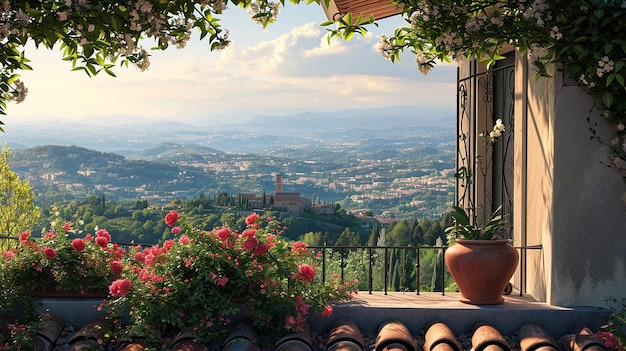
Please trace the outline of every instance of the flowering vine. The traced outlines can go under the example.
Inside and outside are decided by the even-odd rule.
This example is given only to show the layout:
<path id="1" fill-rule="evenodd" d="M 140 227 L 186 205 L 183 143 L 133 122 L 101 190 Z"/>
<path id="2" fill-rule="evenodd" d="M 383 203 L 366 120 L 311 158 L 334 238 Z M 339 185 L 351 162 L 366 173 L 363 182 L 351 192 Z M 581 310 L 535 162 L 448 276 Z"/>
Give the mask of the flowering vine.
<path id="1" fill-rule="evenodd" d="M 527 55 L 538 76 L 549 76 L 552 63 L 562 63 L 570 75 L 596 99 L 607 120 L 616 126 L 615 138 L 607 142 L 600 141 L 611 149 L 614 155 L 611 166 L 620 171 L 626 181 L 626 84 L 626 40 L 623 35 L 626 28 L 626 3 L 621 0 L 525 0 L 512 1 L 492 0 L 459 1 L 455 0 L 395 0 L 394 3 L 403 8 L 402 13 L 408 25 L 395 30 L 392 36 L 383 36 L 378 47 L 383 56 L 393 62 L 398 61 L 402 52 L 408 50 L 414 54 L 419 70 L 425 75 L 440 61 L 450 61 L 464 57 L 477 59 L 490 67 L 497 61 L 504 58 L 502 52 L 512 47 Z M 325 23 L 336 27 L 330 30 L 330 35 L 348 38 L 365 27 L 368 23 L 347 23 L 340 20 L 336 23 Z M 594 138 L 600 139 L 592 129 Z"/>
<path id="2" fill-rule="evenodd" d="M 118 62 L 120 66 L 133 65 L 143 71 L 149 68 L 149 51 L 142 45 L 147 39 L 157 43 L 153 49 L 164 50 L 172 46 L 183 48 L 191 37 L 192 31 L 199 31 L 201 39 L 207 41 L 211 50 L 221 50 L 229 44 L 229 30 L 221 27 L 218 17 L 228 9 L 229 0 L 126 0 L 121 1 L 107 0 L 44 0 L 38 1 L 0 1 L 0 82 L 0 114 L 4 115 L 7 103 L 13 101 L 20 103 L 26 98 L 28 91 L 18 72 L 22 70 L 32 70 L 24 49 L 28 42 L 47 49 L 58 48 L 62 51 L 63 60 L 70 62 L 72 70 L 82 71 L 89 76 L 94 76 L 103 71 L 114 77 L 113 68 Z M 276 20 L 280 6 L 284 4 L 284 0 L 230 0 L 231 5 L 247 10 L 252 20 L 259 23 L 264 27 Z M 311 3 L 317 0 L 289 0 L 293 3 Z"/>

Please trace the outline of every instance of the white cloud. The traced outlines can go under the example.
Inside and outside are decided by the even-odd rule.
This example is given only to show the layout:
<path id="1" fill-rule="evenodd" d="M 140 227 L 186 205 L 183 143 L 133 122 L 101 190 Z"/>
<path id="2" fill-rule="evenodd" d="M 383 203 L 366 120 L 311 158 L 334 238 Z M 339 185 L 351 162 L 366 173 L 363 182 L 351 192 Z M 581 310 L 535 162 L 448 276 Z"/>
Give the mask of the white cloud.
<path id="1" fill-rule="evenodd" d="M 144 73 L 134 69 L 115 68 L 119 78 L 102 77 L 88 78 L 83 74 L 70 71 L 70 65 L 60 60 L 60 54 L 56 52 L 43 52 L 29 53 L 36 71 L 24 73 L 24 79 L 30 90 L 27 100 L 21 105 L 10 104 L 7 109 L 8 115 L 3 121 L 34 118 L 78 118 L 94 116 L 123 115 L 151 118 L 208 118 L 221 115 L 280 113 L 321 110 L 325 111 L 398 105 L 454 106 L 455 70 L 453 66 L 436 67 L 429 77 L 423 77 L 417 70 L 411 57 L 403 64 L 391 64 L 372 48 L 377 34 L 371 34 L 348 41 L 334 40 L 328 45 L 324 32 L 317 24 L 307 23 L 272 38 L 263 32 L 265 40 L 246 46 L 236 41 L 227 49 L 219 52 L 210 52 L 205 43 L 190 42 L 186 49 L 153 53 L 151 68 Z"/>

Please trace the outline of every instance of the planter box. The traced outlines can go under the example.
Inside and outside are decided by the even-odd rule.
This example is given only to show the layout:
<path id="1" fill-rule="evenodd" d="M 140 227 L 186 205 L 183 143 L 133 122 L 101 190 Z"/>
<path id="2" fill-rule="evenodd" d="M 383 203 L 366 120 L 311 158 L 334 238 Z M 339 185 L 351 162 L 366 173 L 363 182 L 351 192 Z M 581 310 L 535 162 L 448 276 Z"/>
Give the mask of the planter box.
<path id="1" fill-rule="evenodd" d="M 34 303 L 34 310 L 38 313 L 43 314 L 48 313 L 63 320 L 67 324 L 77 327 L 81 327 L 88 324 L 98 317 L 107 314 L 104 310 L 98 311 L 97 308 L 102 302 L 104 298 L 78 297 L 44 297 Z M 21 319 L 25 317 L 23 309 L 16 306 L 9 314 Z"/>

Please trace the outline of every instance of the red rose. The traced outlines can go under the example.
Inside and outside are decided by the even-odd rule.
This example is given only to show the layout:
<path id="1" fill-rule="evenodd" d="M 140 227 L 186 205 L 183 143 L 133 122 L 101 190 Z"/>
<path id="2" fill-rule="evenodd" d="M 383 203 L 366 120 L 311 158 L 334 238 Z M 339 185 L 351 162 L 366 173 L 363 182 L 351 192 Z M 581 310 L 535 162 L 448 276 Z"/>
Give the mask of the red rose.
<path id="1" fill-rule="evenodd" d="M 103 229 L 99 229 L 98 231 L 97 229 L 96 236 L 99 237 L 103 237 L 107 238 L 107 241 L 111 241 L 111 237 L 107 230 Z"/>
<path id="2" fill-rule="evenodd" d="M 298 273 L 296 274 L 296 278 L 303 281 L 310 282 L 314 279 L 316 274 L 315 269 L 307 264 L 303 264 L 298 267 Z"/>
<path id="3" fill-rule="evenodd" d="M 99 236 L 95 238 L 97 239 L 95 240 L 97 245 L 103 248 L 106 248 L 109 242 L 109 240 L 107 237 L 103 236 Z"/>
<path id="4" fill-rule="evenodd" d="M 266 245 L 259 245 L 255 250 L 254 254 L 260 256 L 267 254 L 269 251 L 269 247 Z"/>
<path id="5" fill-rule="evenodd" d="M 143 252 L 136 252 L 134 256 L 134 260 L 138 262 L 144 262 L 145 258 L 145 256 Z"/>
<path id="6" fill-rule="evenodd" d="M 291 251 L 299 256 L 301 256 L 309 253 L 308 252 L 307 246 L 305 243 L 298 241 L 299 242 L 294 242 L 292 245 Z"/>
<path id="7" fill-rule="evenodd" d="M 324 317 L 330 317 L 332 315 L 333 311 L 333 310 L 332 306 L 325 306 L 321 314 Z"/>
<path id="8" fill-rule="evenodd" d="M 114 297 L 118 297 L 123 296 L 127 294 L 131 287 L 131 283 L 130 280 L 126 279 L 119 279 L 117 280 L 116 280 L 110 285 L 109 290 L 110 294 Z"/>
<path id="9" fill-rule="evenodd" d="M 249 252 L 255 251 L 258 245 L 258 240 L 254 237 L 248 237 L 246 241 L 242 245 L 245 250 Z"/>
<path id="10" fill-rule="evenodd" d="M 256 235 L 257 231 L 254 229 L 245 229 L 241 234 L 242 237 L 254 237 Z"/>
<path id="11" fill-rule="evenodd" d="M 228 228 L 225 227 L 218 230 L 217 233 L 218 236 L 221 241 L 227 241 L 231 233 L 229 228 Z"/>
<path id="12" fill-rule="evenodd" d="M 172 227 L 175 225 L 178 219 L 178 213 L 175 211 L 171 211 L 166 215 L 165 220 L 165 222 L 167 226 Z"/>
<path id="13" fill-rule="evenodd" d="M 85 246 L 84 240 L 77 238 L 73 240 L 71 244 L 73 248 L 77 251 L 81 251 L 84 250 Z"/>
<path id="14" fill-rule="evenodd" d="M 120 261 L 114 260 L 116 261 L 112 261 L 110 265 L 111 265 L 111 267 L 112 271 L 116 273 L 120 273 L 123 269 L 123 265 L 121 261 Z"/>
<path id="15" fill-rule="evenodd" d="M 63 227 L 63 228 L 65 232 L 69 232 L 73 223 L 71 221 L 67 221 Z"/>
<path id="16" fill-rule="evenodd" d="M 56 258 L 56 253 L 54 249 L 47 247 L 45 247 L 44 250 L 45 255 L 50 259 L 52 259 Z"/>

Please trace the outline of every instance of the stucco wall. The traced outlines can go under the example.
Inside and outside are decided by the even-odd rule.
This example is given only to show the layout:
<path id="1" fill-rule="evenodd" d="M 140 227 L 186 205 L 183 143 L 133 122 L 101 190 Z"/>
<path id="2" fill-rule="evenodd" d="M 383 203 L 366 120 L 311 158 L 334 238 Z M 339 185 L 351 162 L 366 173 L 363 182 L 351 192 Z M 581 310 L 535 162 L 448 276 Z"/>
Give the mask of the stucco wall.
<path id="1" fill-rule="evenodd" d="M 515 160 L 514 183 L 514 241 L 517 246 L 540 246 L 542 250 L 528 250 L 523 256 L 522 281 L 519 270 L 514 277 L 515 286 L 538 300 L 561 306 L 607 306 L 607 298 L 626 299 L 626 206 L 622 199 L 626 186 L 620 175 L 606 165 L 610 163 L 608 150 L 597 141 L 591 139 L 588 117 L 600 136 L 608 142 L 612 138 L 615 126 L 608 123 L 602 118 L 602 112 L 594 103 L 594 99 L 559 69 L 553 67 L 551 78 L 536 78 L 525 57 L 516 54 L 514 146 Z M 466 72 L 468 65 L 467 61 L 460 64 L 460 72 Z"/>
<path id="2" fill-rule="evenodd" d="M 537 79 L 529 73 L 526 88 L 528 93 L 524 110 L 519 112 L 519 118 L 526 117 L 526 130 L 525 134 L 527 158 L 526 181 L 526 245 L 539 244 L 543 246 L 542 254 L 529 252 L 527 292 L 539 299 L 555 305 L 570 306 L 605 306 L 607 297 L 626 298 L 626 209 L 621 198 L 626 189 L 623 179 L 613 170 L 607 167 L 609 153 L 598 141 L 589 139 L 591 135 L 587 118 L 598 124 L 595 129 L 609 141 L 614 127 L 603 120 L 598 109 L 594 109 L 594 99 L 559 70 L 554 70 L 554 77 Z"/>
<path id="3" fill-rule="evenodd" d="M 522 149 L 517 152 L 525 158 L 526 164 L 521 161 L 516 163 L 516 178 L 520 177 L 514 192 L 521 195 L 514 212 L 520 217 L 517 223 L 523 224 L 524 228 L 516 228 L 515 237 L 518 244 L 525 246 L 541 245 L 542 250 L 529 250 L 526 254 L 526 291 L 540 301 L 549 301 L 551 280 L 549 273 L 551 269 L 552 255 L 551 225 L 553 200 L 552 192 L 553 182 L 552 174 L 554 153 L 553 144 L 553 109 L 555 98 L 554 80 L 544 78 L 536 79 L 528 69 L 526 59 L 518 56 L 518 64 L 516 68 L 516 75 L 521 78 L 516 85 L 517 97 L 516 112 L 516 139 L 519 143 L 516 147 Z"/>

